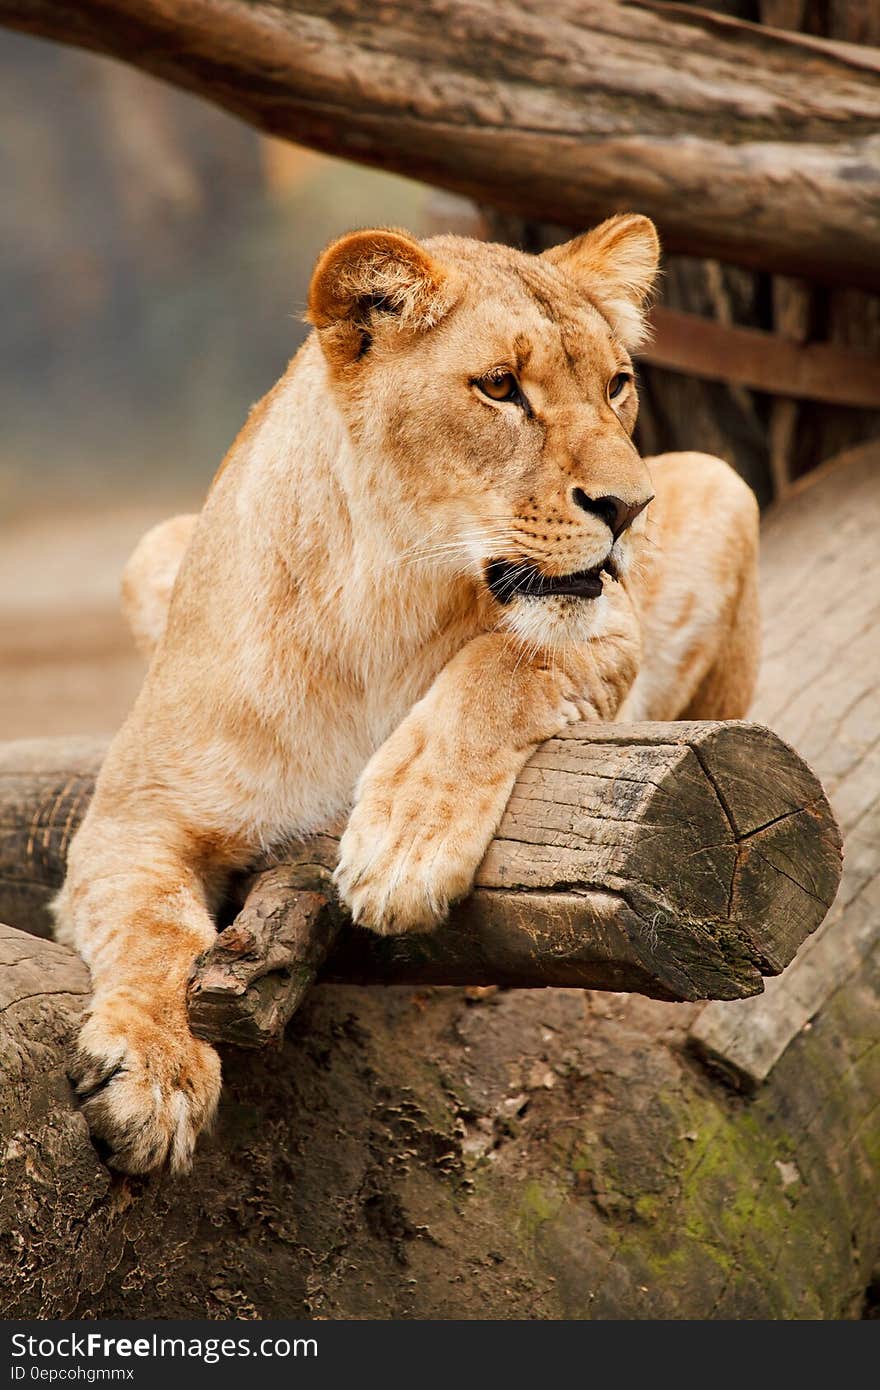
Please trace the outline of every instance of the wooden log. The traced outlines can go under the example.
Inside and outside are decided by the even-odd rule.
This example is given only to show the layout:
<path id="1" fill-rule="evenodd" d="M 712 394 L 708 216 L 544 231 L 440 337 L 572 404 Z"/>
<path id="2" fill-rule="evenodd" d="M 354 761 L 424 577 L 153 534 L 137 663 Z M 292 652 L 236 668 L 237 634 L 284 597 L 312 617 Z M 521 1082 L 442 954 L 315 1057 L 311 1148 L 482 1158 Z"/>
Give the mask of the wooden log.
<path id="1" fill-rule="evenodd" d="M 193 1030 L 212 1040 L 258 1045 L 278 1036 L 317 975 L 336 982 L 579 987 L 635 991 L 666 1000 L 743 998 L 763 989 L 763 975 L 781 972 L 824 916 L 840 880 L 840 841 L 820 785 L 793 751 L 760 726 L 733 723 L 574 726 L 536 751 L 518 780 L 497 834 L 477 874 L 475 890 L 435 932 L 383 938 L 351 927 L 336 937 L 343 919 L 329 885 L 338 841 L 329 835 L 312 839 L 284 865 L 258 874 L 235 921 L 200 961 L 190 991 Z M 77 744 L 67 762 L 63 740 L 10 744 L 0 751 L 0 890 L 0 916 L 24 928 L 43 930 L 46 897 L 61 882 L 66 846 L 87 803 L 101 748 Z"/>
<path id="2" fill-rule="evenodd" d="M 86 737 L 22 740 L 0 746 L 0 899 L 3 905 L 0 918 L 32 934 L 48 938 L 54 929 L 48 907 L 51 898 L 63 881 L 68 846 L 93 794 L 95 779 L 107 748 L 107 740 Z"/>
<path id="3" fill-rule="evenodd" d="M 211 99 L 264 130 L 328 152 L 414 176 L 535 219 L 584 228 L 616 209 L 636 208 L 657 220 L 667 249 L 838 283 L 880 287 L 880 196 L 876 177 L 880 116 L 880 59 L 876 50 L 756 26 L 686 6 L 561 0 L 538 6 L 526 0 L 390 0 L 378 9 L 362 0 L 275 5 L 266 0 L 189 0 L 185 7 L 158 0 L 86 0 L 74 7 L 52 0 L 0 0 L 0 23 L 112 54 Z"/>
<path id="4" fill-rule="evenodd" d="M 567 991 L 502 991 L 483 1004 L 469 1004 L 460 991 L 316 989 L 277 1049 L 224 1055 L 225 1087 L 217 1127 L 200 1142 L 193 1175 L 144 1181 L 114 1176 L 100 1163 L 64 1070 L 87 995 L 86 969 L 62 946 L 0 929 L 0 1140 L 5 1164 L 0 1199 L 0 1313 L 7 1318 L 459 1318 L 857 1318 L 880 1235 L 876 1050 L 864 1047 L 880 1011 L 877 969 L 842 990 L 811 1031 L 800 1036 L 756 1101 L 742 1101 L 692 1067 L 680 1043 L 692 1006 Z"/>
<path id="5" fill-rule="evenodd" d="M 465 1316 L 467 1307 L 495 1317 L 839 1317 L 856 1314 L 878 1228 L 876 1168 L 868 1160 L 876 1129 L 876 1081 L 866 1049 L 853 1046 L 852 1029 L 866 1037 L 880 992 L 848 989 L 819 1028 L 803 1037 L 770 1092 L 747 1112 L 698 1080 L 655 1013 L 606 1011 L 567 992 L 531 997 L 509 993 L 477 1009 L 450 995 L 413 1001 L 400 992 L 319 991 L 281 1052 L 225 1060 L 227 1095 L 217 1132 L 202 1143 L 194 1179 L 145 1183 L 113 1179 L 101 1165 L 65 1084 L 64 1063 L 84 998 L 66 951 L 48 942 L 23 943 L 0 932 L 0 975 L 16 1006 L 7 1013 L 0 1073 L 0 1128 L 6 1162 L 0 1213 L 0 1306 L 6 1316 L 240 1316 L 243 1307 L 266 1316 Z M 326 1251 L 342 1240 L 352 1272 L 327 1264 Z M 465 1290 L 444 1251 L 473 1265 Z"/>

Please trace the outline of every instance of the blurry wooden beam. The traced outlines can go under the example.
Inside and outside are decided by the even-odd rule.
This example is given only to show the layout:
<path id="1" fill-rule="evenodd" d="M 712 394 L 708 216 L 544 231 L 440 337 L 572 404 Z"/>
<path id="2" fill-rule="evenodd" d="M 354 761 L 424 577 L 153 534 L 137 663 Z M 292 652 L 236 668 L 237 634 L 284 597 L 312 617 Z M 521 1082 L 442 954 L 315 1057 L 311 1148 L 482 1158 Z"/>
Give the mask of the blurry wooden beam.
<path id="1" fill-rule="evenodd" d="M 653 339 L 640 355 L 649 363 L 711 380 L 730 382 L 777 396 L 821 401 L 844 405 L 880 409 L 880 358 L 827 343 L 803 343 L 756 329 L 721 323 L 693 314 L 658 306 L 652 311 Z"/>
<path id="2" fill-rule="evenodd" d="M 880 435 L 880 412 L 876 409 L 843 406 L 834 402 L 776 398 L 771 405 L 769 422 L 770 461 L 778 496 L 788 491 L 792 481 L 827 460 Z M 849 287 L 825 288 L 775 275 L 772 279 L 772 322 L 759 325 L 803 341 L 811 339 L 880 359 L 880 297 Z M 880 47 L 880 4 L 875 0 L 854 0 L 817 5 L 814 0 L 759 0 L 762 22 L 791 29 L 810 28 L 813 35 L 858 47 L 860 53 L 876 53 Z"/>
<path id="3" fill-rule="evenodd" d="M 215 101 L 263 130 L 333 154 L 404 173 L 541 221 L 585 227 L 615 209 L 636 208 L 656 218 L 668 249 L 831 282 L 880 288 L 880 58 L 875 50 L 767 29 L 684 6 L 550 0 L 540 7 L 522 0 L 389 0 L 384 4 L 245 0 L 85 0 L 73 7 L 54 0 L 0 0 L 0 23 L 120 57 Z"/>

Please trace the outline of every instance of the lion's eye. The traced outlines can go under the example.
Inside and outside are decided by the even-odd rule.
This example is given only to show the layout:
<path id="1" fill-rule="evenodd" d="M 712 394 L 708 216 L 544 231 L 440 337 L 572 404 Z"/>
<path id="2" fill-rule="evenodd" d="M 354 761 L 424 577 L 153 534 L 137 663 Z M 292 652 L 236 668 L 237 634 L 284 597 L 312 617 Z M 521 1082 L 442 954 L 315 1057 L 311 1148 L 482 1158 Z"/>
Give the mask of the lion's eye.
<path id="1" fill-rule="evenodd" d="M 483 378 L 476 383 L 481 391 L 492 400 L 498 402 L 516 401 L 519 397 L 519 387 L 515 376 L 508 371 Z"/>
<path id="2" fill-rule="evenodd" d="M 630 382 L 631 378 L 630 374 L 626 372 L 619 372 L 610 379 L 607 390 L 609 400 L 613 400 L 619 397 L 622 393 L 626 385 Z"/>

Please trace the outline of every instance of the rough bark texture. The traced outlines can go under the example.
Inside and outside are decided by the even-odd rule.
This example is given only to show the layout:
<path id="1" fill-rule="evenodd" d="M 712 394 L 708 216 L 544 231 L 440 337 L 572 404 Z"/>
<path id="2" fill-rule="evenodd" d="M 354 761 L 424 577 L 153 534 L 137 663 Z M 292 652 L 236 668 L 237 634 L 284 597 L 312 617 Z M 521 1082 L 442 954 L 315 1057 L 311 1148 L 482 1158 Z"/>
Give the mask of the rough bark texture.
<path id="1" fill-rule="evenodd" d="M 830 907 L 840 878 L 840 839 L 820 785 L 794 752 L 761 726 L 734 723 L 575 726 L 537 750 L 518 779 L 498 832 L 476 877 L 476 890 L 435 932 L 388 938 L 340 927 L 343 920 L 330 884 L 339 842 L 329 835 L 314 838 L 251 883 L 242 910 L 199 964 L 190 991 L 193 1030 L 211 1040 L 258 1046 L 281 1033 L 317 975 L 334 982 L 583 987 L 634 991 L 665 1000 L 735 999 L 761 992 L 763 975 L 781 972 Z M 19 928 L 44 932 L 46 899 L 62 880 L 66 847 L 89 801 L 88 751 L 76 741 L 70 766 L 64 769 L 64 740 L 11 743 L 0 750 L 0 916 Z"/>
<path id="2" fill-rule="evenodd" d="M 880 197 L 876 176 L 880 111 L 880 58 L 875 50 L 767 29 L 683 6 L 598 0 L 553 0 L 552 5 L 492 0 L 428 0 L 372 6 L 361 0 L 302 0 L 286 5 L 238 0 L 87 0 L 73 8 L 53 0 L 0 0 L 0 23 L 116 55 L 212 99 L 269 132 L 339 155 L 397 170 L 535 219 L 585 227 L 616 208 L 636 207 L 658 220 L 667 248 L 834 282 L 880 287 Z"/>
<path id="3" fill-rule="evenodd" d="M 6 932 L 1 938 L 4 1023 L 0 1096 L 5 1163 L 0 1256 L 6 1313 L 193 1316 L 819 1318 L 857 1316 L 880 1249 L 880 962 L 875 944 L 829 992 L 751 1098 L 732 1093 L 700 1066 L 686 1044 L 698 1006 L 570 990 L 502 991 L 473 1004 L 457 989 L 316 987 L 294 1020 L 281 1047 L 256 1055 L 225 1051 L 226 1088 L 217 1129 L 201 1146 L 192 1178 L 143 1182 L 112 1178 L 98 1161 L 71 1101 L 64 1074 L 65 1047 L 82 1006 L 85 972 L 72 987 L 69 955 L 56 945 Z M 878 557 L 867 504 L 880 493 L 880 453 L 876 448 L 818 481 L 770 524 L 765 543 L 767 662 L 758 711 L 808 751 L 849 831 L 848 868 L 833 937 L 877 885 L 877 645 L 868 625 Z"/>
<path id="4" fill-rule="evenodd" d="M 342 916 L 322 866 L 296 865 L 270 869 L 257 876 L 235 921 L 220 933 L 215 944 L 200 958 L 189 985 L 189 1019 L 192 1032 L 206 1040 L 255 1047 L 280 1039 L 286 1026 L 311 989 L 340 928 Z M 326 892 L 301 887 L 304 873 L 309 881 L 316 877 Z"/>

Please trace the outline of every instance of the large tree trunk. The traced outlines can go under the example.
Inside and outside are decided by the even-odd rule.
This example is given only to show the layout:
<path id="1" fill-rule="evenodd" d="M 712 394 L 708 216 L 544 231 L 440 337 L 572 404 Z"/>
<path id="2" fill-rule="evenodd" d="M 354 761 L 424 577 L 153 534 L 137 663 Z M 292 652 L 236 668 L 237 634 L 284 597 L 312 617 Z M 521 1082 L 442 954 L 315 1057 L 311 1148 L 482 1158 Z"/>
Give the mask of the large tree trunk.
<path id="1" fill-rule="evenodd" d="M 310 0 L 281 7 L 264 0 L 188 0 L 184 6 L 157 0 L 85 0 L 74 8 L 54 0 L 0 0 L 0 23 L 113 54 L 210 98 L 269 132 L 339 155 L 397 170 L 534 219 L 584 227 L 616 208 L 635 207 L 657 219 L 667 248 L 834 282 L 880 287 L 880 195 L 876 174 L 880 135 L 880 58 L 876 51 L 767 29 L 683 6 L 601 0 L 556 0 L 543 5 L 522 0 L 397 0 L 381 5 Z"/>
<path id="2" fill-rule="evenodd" d="M 700 1006 L 570 990 L 506 990 L 474 1003 L 456 989 L 317 987 L 305 1002 L 279 1050 L 225 1054 L 226 1089 L 217 1130 L 201 1144 L 192 1178 L 137 1181 L 111 1177 L 94 1153 L 64 1077 L 66 1051 L 85 999 L 86 973 L 63 948 L 10 931 L 2 932 L 3 1038 L 0 1125 L 6 1163 L 0 1255 L 6 1315 L 422 1317 L 843 1317 L 857 1315 L 880 1243 L 878 1020 L 880 1016 L 880 813 L 876 759 L 880 673 L 876 638 L 880 455 L 875 447 L 819 478 L 770 521 L 763 549 L 767 656 L 758 712 L 805 750 L 826 782 L 847 837 L 847 863 L 837 909 L 822 932 L 776 983 L 778 1010 L 755 1019 L 753 1031 L 774 1030 L 775 1052 L 749 1096 L 735 1095 L 694 1061 L 715 1019 L 716 1065 L 751 1029 L 747 1019 L 718 1038 L 718 1012 L 733 1021 L 761 1001 Z"/>

